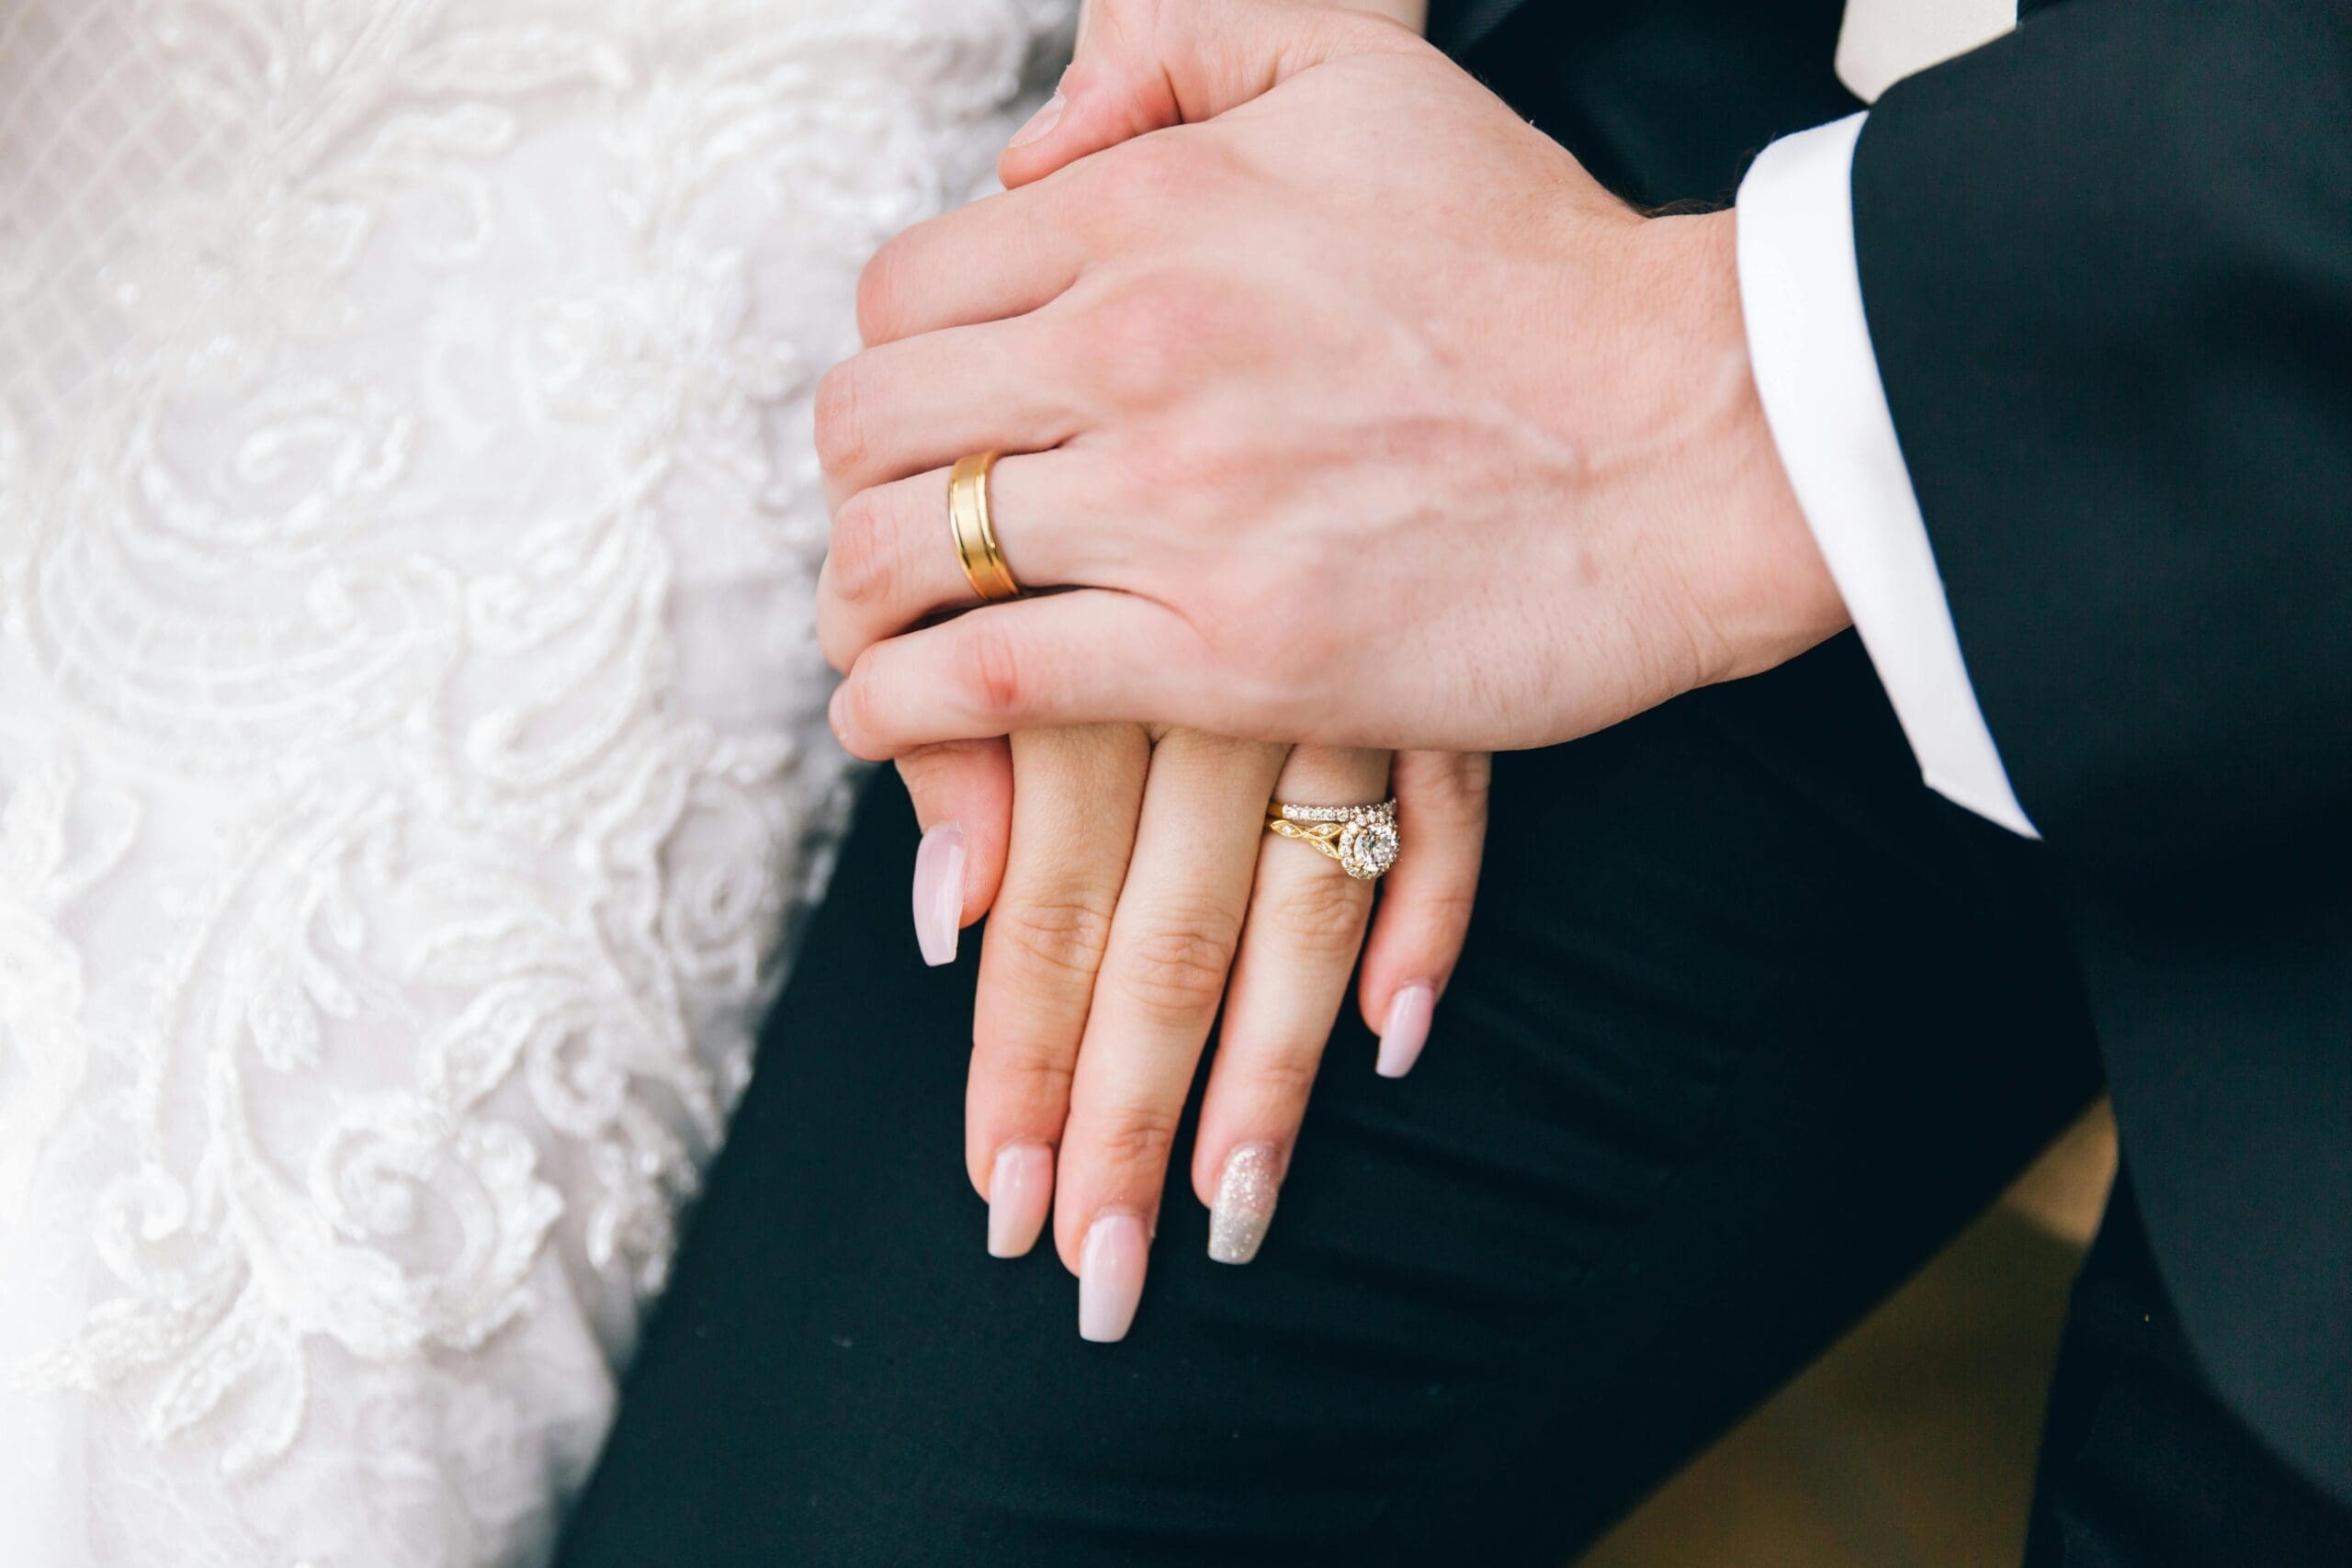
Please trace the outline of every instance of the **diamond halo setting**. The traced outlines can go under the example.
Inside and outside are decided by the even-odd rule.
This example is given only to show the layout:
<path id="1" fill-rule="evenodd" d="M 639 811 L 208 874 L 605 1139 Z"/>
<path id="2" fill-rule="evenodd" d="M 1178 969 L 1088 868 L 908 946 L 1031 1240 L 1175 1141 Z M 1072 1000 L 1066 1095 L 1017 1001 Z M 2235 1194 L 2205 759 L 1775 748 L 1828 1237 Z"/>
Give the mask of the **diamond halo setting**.
<path id="1" fill-rule="evenodd" d="M 1375 803 L 1343 807 L 1321 807 L 1276 802 L 1269 806 L 1267 830 L 1306 843 L 1337 863 L 1353 879 L 1376 880 L 1393 867 L 1402 848 L 1394 799 Z"/>
<path id="2" fill-rule="evenodd" d="M 1402 847 L 1396 821 L 1385 816 L 1366 816 L 1350 823 L 1343 830 L 1337 844 L 1339 863 L 1351 876 L 1363 880 L 1375 880 L 1394 866 Z"/>

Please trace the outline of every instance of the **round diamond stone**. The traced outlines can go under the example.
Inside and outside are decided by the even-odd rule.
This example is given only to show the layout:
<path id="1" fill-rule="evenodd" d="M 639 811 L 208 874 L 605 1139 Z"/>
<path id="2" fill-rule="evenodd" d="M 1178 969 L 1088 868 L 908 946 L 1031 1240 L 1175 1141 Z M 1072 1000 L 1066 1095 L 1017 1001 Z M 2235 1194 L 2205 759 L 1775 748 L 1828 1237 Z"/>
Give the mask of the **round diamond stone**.
<path id="1" fill-rule="evenodd" d="M 1351 876 L 1367 880 L 1378 878 L 1395 864 L 1400 852 L 1400 838 L 1395 822 L 1381 816 L 1357 819 L 1343 832 L 1338 845 L 1340 865 Z"/>

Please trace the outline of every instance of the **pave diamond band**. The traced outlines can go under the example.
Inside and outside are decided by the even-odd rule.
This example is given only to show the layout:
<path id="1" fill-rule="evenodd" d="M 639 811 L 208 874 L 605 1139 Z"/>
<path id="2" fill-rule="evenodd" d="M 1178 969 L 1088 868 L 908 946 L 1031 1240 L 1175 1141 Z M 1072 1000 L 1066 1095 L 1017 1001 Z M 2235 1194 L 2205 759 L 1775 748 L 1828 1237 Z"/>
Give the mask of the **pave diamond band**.
<path id="1" fill-rule="evenodd" d="M 1401 840 L 1396 818 L 1396 801 L 1392 798 L 1383 802 L 1346 807 L 1315 807 L 1279 802 L 1269 803 L 1265 825 L 1266 830 L 1306 844 L 1336 862 L 1350 876 L 1365 881 L 1376 880 L 1393 867 L 1401 851 Z"/>
<path id="2" fill-rule="evenodd" d="M 1341 807 L 1312 807 L 1277 802 L 1274 807 L 1283 818 L 1294 822 L 1347 822 L 1362 817 L 1376 815 L 1394 819 L 1396 802 L 1392 799 L 1370 805 Z"/>

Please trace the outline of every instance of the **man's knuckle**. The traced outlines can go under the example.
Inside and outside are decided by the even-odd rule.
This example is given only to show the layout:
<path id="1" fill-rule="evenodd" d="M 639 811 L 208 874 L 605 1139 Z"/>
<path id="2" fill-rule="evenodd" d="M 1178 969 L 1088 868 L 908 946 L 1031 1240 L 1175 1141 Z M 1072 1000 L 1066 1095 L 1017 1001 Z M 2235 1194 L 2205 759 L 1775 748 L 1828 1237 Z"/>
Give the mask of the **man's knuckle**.
<path id="1" fill-rule="evenodd" d="M 820 465 L 826 473 L 836 476 L 853 468 L 863 455 L 866 439 L 862 425 L 862 382 L 865 375 L 861 355 L 838 363 L 820 378 L 813 397 L 814 441 Z"/>
<path id="2" fill-rule="evenodd" d="M 838 721 L 842 739 L 872 743 L 879 739 L 884 715 L 884 703 L 873 649 L 857 655 L 839 692 Z"/>
<path id="3" fill-rule="evenodd" d="M 1116 149 L 1113 157 L 1105 160 L 1104 191 L 1121 212 L 1146 217 L 1159 217 L 1197 191 L 1203 162 L 1191 138 L 1166 133 L 1143 136 Z"/>
<path id="4" fill-rule="evenodd" d="M 835 515 L 829 548 L 831 583 L 834 592 L 846 603 L 868 606 L 889 597 L 896 574 L 896 554 L 885 506 L 875 490 L 867 490 L 849 498 Z"/>
<path id="5" fill-rule="evenodd" d="M 910 234 L 901 234 L 878 249 L 860 272 L 855 292 L 856 322 L 862 341 L 869 344 L 890 341 L 899 334 L 908 299 L 907 275 L 912 241 Z"/>
<path id="6" fill-rule="evenodd" d="M 1021 714 L 1032 686 L 1031 660 L 1002 629 L 979 625 L 969 632 L 958 660 L 970 705 L 977 714 L 987 718 L 1006 718 Z"/>
<path id="7" fill-rule="evenodd" d="M 1148 517 L 1154 528 L 1178 537 L 1190 537 L 1190 527 L 1220 525 L 1203 498 L 1184 488 L 1191 480 L 1182 460 L 1203 444 L 1193 437 L 1184 420 L 1162 418 L 1128 421 L 1122 427 L 1107 431 L 1102 440 L 1103 466 L 1116 500 L 1129 513 Z"/>
<path id="8" fill-rule="evenodd" d="M 1315 669 L 1301 657 L 1301 647 L 1313 637 L 1314 612 L 1300 605 L 1295 582 L 1286 588 L 1259 580 L 1284 575 L 1272 572 L 1231 573 L 1212 584 L 1192 610 L 1193 622 L 1213 646 L 1226 652 L 1245 670 L 1284 670 Z M 1247 694 L 1255 682 L 1246 676 L 1232 692 L 1237 698 Z"/>
<path id="9" fill-rule="evenodd" d="M 1200 359 L 1203 326 L 1193 304 L 1181 289 L 1152 279 L 1132 284 L 1106 296 L 1087 316 L 1079 352 L 1096 383 L 1134 400 L 1153 400 L 1184 382 Z"/>
<path id="10" fill-rule="evenodd" d="M 863 647 L 861 631 L 829 595 L 820 595 L 817 615 L 817 628 L 820 651 L 835 672 L 846 675 Z"/>
<path id="11" fill-rule="evenodd" d="M 1128 211 L 1170 222 L 1189 225 L 1192 214 L 1206 203 L 1229 203 L 1249 167 L 1231 143 L 1191 129 L 1178 129 L 1136 139 L 1119 148 L 1108 172 L 1126 195 Z"/>

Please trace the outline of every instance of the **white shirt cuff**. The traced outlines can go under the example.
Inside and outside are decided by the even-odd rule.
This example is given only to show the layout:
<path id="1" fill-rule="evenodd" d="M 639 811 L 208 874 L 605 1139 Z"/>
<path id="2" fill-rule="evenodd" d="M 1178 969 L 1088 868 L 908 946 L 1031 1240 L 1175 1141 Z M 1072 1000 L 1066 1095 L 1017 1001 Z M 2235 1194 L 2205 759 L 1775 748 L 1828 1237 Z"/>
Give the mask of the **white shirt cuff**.
<path id="1" fill-rule="evenodd" d="M 1956 803 L 2024 836 L 2039 836 L 2018 804 L 1971 684 L 1923 517 L 1904 460 L 1871 346 L 1860 288 L 1852 219 L 1850 168 L 1864 112 L 1772 142 L 1754 163 L 1737 196 L 1737 270 L 1753 371 L 1766 417 L 1792 487 L 1929 786 Z"/>

